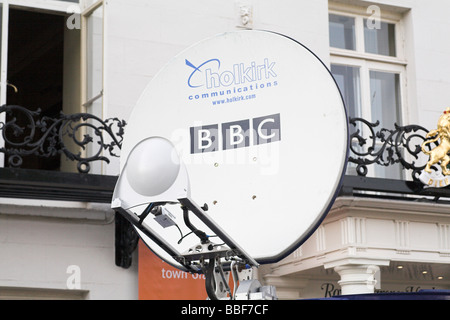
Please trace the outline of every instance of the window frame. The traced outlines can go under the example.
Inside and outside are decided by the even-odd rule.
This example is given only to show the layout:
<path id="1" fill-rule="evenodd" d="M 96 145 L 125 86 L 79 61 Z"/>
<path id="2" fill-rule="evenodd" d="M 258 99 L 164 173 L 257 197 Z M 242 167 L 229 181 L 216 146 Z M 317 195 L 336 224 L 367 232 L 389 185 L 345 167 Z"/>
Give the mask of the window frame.
<path id="1" fill-rule="evenodd" d="M 331 54 L 362 58 L 369 60 L 372 60 L 398 64 L 406 64 L 404 45 L 404 34 L 401 16 L 396 16 L 397 19 L 392 18 L 395 16 L 390 16 L 390 18 L 385 18 L 382 14 L 380 21 L 396 25 L 395 26 L 395 46 L 396 56 L 390 56 L 364 52 L 364 46 L 365 48 L 364 39 L 364 19 L 370 18 L 370 15 L 361 9 L 359 13 L 350 13 L 345 11 L 335 10 L 329 10 L 328 14 L 350 17 L 355 19 L 355 50 L 330 47 Z"/>
<path id="2" fill-rule="evenodd" d="M 105 0 L 98 0 L 90 5 L 85 7 L 81 13 L 81 105 L 82 112 L 87 112 L 89 106 L 97 100 L 103 97 L 102 104 L 102 110 L 104 104 L 105 70 Z M 103 24 L 102 59 L 102 90 L 96 95 L 92 97 L 88 97 L 89 75 L 88 54 L 89 56 L 88 37 L 88 20 L 95 11 L 101 7 L 103 11 Z"/>
<path id="3" fill-rule="evenodd" d="M 335 4 L 330 4 L 328 14 L 350 17 L 355 19 L 355 50 L 330 47 L 330 65 L 338 65 L 355 67 L 359 69 L 360 113 L 360 117 L 372 122 L 380 119 L 372 119 L 370 80 L 370 71 L 376 71 L 399 74 L 399 88 L 400 102 L 399 119 L 396 119 L 396 123 L 400 125 L 406 122 L 409 118 L 409 106 L 407 98 L 407 79 L 406 74 L 407 62 L 405 57 L 404 42 L 404 28 L 402 18 L 400 14 L 380 10 L 380 21 L 390 23 L 395 25 L 395 48 L 396 56 L 390 56 L 365 52 L 364 33 L 364 19 L 368 19 L 371 15 L 366 8 L 347 5 L 343 6 Z M 376 176 L 374 167 L 369 168 L 368 176 Z M 368 136 L 367 128 L 362 127 L 362 136 Z M 394 129 L 394 122 L 385 129 Z"/>
<path id="4" fill-rule="evenodd" d="M 81 13 L 81 88 L 80 92 L 81 96 L 81 112 L 93 114 L 104 120 L 106 102 L 105 89 L 105 47 L 106 35 L 105 37 L 106 27 L 106 0 L 91 0 L 92 4 L 85 6 Z M 89 77 L 89 47 L 88 43 L 89 39 L 89 32 L 88 27 L 89 23 L 89 19 L 98 9 L 102 9 L 102 30 L 101 61 L 102 66 L 101 81 L 101 91 L 92 96 L 89 96 L 89 86 L 91 85 Z M 95 163 L 91 170 L 91 172 L 101 174 L 104 170 L 102 163 Z M 96 100 L 100 100 L 99 113 L 94 111 L 91 107 L 98 101 Z M 89 147 L 80 151 L 85 156 L 92 152 L 90 145 Z M 84 128 L 84 131 L 80 131 L 80 134 L 88 134 L 87 128 Z"/>
<path id="5" fill-rule="evenodd" d="M 395 57 L 370 53 L 366 53 L 364 49 L 364 20 L 371 16 L 362 8 L 351 6 L 338 9 L 336 5 L 331 5 L 328 13 L 343 16 L 351 17 L 355 19 L 355 50 L 336 48 L 330 46 L 330 64 L 351 66 L 359 68 L 361 100 L 361 116 L 367 120 L 371 120 L 370 88 L 370 79 L 369 74 L 370 70 L 392 73 L 398 73 L 400 81 L 400 97 L 401 101 L 400 112 L 401 115 L 399 121 L 403 124 L 409 117 L 409 111 L 406 91 L 407 89 L 407 83 L 406 72 L 407 62 L 405 58 L 404 41 L 404 33 L 401 15 L 392 13 L 381 12 L 380 20 L 384 22 L 391 23 L 395 25 L 396 52 L 397 56 Z"/>
<path id="6" fill-rule="evenodd" d="M 337 65 L 357 67 L 359 70 L 361 101 L 360 100 L 361 108 L 361 117 L 370 121 L 375 121 L 379 119 L 371 119 L 370 83 L 370 71 L 376 71 L 399 74 L 400 88 L 400 101 L 401 99 L 400 114 L 399 125 L 405 123 L 407 108 L 405 108 L 406 102 L 406 69 L 404 65 L 398 64 L 387 64 L 383 62 L 376 61 L 344 56 L 332 56 L 329 63 L 333 65 Z"/>

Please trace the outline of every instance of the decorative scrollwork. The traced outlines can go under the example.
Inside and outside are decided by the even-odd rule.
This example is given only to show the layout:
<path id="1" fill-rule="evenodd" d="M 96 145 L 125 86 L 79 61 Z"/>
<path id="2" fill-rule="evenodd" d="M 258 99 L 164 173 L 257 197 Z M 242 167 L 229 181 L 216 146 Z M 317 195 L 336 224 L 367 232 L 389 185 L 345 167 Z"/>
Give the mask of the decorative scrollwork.
<path id="1" fill-rule="evenodd" d="M 103 120 L 94 115 L 86 113 L 80 113 L 69 115 L 61 114 L 55 118 L 41 116 L 41 110 L 31 111 L 21 106 L 13 105 L 5 105 L 0 108 L 0 114 L 5 113 L 8 117 L 6 122 L 0 122 L 0 128 L 5 144 L 0 151 L 8 156 L 8 167 L 21 167 L 24 157 L 31 155 L 47 158 L 63 154 L 70 160 L 77 162 L 77 168 L 80 173 L 88 173 L 91 168 L 90 164 L 95 161 L 103 161 L 110 164 L 110 159 L 104 155 L 104 151 L 108 152 L 110 157 L 118 157 L 117 149 L 121 149 L 126 122 L 117 118 Z"/>
<path id="2" fill-rule="evenodd" d="M 91 163 L 98 161 L 111 162 L 108 157 L 119 157 L 118 150 L 122 144 L 126 122 L 117 118 L 103 120 L 94 115 L 86 113 L 79 113 L 70 115 L 60 114 L 56 117 L 41 116 L 41 110 L 31 111 L 21 106 L 13 105 L 5 105 L 0 108 L 0 114 L 5 113 L 8 121 L 0 122 L 0 126 L 5 146 L 0 148 L 1 152 L 8 156 L 8 167 L 22 167 L 23 158 L 30 155 L 46 158 L 54 157 L 63 154 L 70 160 L 77 162 L 77 168 L 80 173 L 88 173 L 91 169 Z M 378 128 L 379 121 L 373 123 L 361 118 L 350 118 L 350 149 L 348 162 L 356 164 L 356 173 L 361 176 L 366 176 L 368 172 L 368 166 L 374 164 L 385 166 L 400 164 L 405 169 L 412 171 L 411 175 L 414 180 L 418 180 L 418 176 L 425 167 L 427 159 L 421 159 L 421 145 L 425 141 L 428 130 L 421 126 L 415 125 L 400 126 L 395 124 L 394 129 Z M 427 144 L 429 149 L 438 146 L 437 142 Z"/>
<path id="3" fill-rule="evenodd" d="M 421 126 L 417 125 L 400 126 L 394 123 L 395 130 L 382 128 L 377 131 L 375 131 L 379 125 L 379 121 L 373 123 L 361 118 L 349 118 L 350 130 L 353 128 L 357 130 L 350 134 L 350 154 L 348 161 L 357 165 L 356 167 L 357 175 L 364 176 L 368 173 L 367 165 L 377 164 L 383 166 L 388 166 L 399 163 L 407 170 L 412 170 L 411 176 L 413 180 L 418 180 L 418 175 L 424 168 L 426 164 L 426 160 L 420 159 L 421 149 L 421 144 L 425 141 L 428 130 Z M 368 138 L 363 137 L 361 131 L 363 131 Z"/>

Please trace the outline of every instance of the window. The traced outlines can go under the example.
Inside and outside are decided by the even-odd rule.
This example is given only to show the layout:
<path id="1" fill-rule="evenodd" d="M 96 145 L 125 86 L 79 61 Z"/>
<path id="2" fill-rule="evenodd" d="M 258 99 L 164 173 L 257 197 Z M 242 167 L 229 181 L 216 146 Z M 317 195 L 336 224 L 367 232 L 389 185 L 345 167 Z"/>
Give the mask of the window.
<path id="1" fill-rule="evenodd" d="M 395 123 L 401 125 L 407 109 L 406 102 L 404 98 L 405 84 L 406 63 L 404 59 L 401 38 L 401 17 L 389 13 L 386 18 L 381 14 L 374 23 L 371 12 L 367 13 L 365 8 L 352 8 L 351 12 L 336 10 L 330 6 L 329 18 L 330 54 L 330 69 L 340 89 L 344 99 L 349 117 L 361 117 L 371 122 L 380 121 L 378 129 L 384 128 L 393 129 Z M 369 174 L 380 177 L 401 178 L 401 169 L 392 166 L 384 168 L 376 165 Z M 367 129 L 361 126 L 357 128 L 367 137 Z"/>
<path id="2" fill-rule="evenodd" d="M 329 17 L 330 46 L 336 48 L 346 49 L 351 50 L 356 50 L 355 29 L 355 18 L 351 17 L 334 14 L 330 14 Z"/>
<path id="3" fill-rule="evenodd" d="M 64 17 L 60 15 L 14 8 L 9 8 L 8 27 L 7 77 L 6 104 L 22 106 L 31 111 L 41 110 L 40 115 L 52 118 L 57 116 L 63 109 L 64 65 Z M 22 168 L 26 168 L 50 170 L 58 169 L 60 165 L 60 156 L 41 158 L 31 155 L 23 158 Z M 26 114 L 19 112 L 6 116 L 7 121 L 13 118 L 17 118 L 17 124 L 23 128 L 27 128 L 29 121 Z M 9 132 L 8 143 L 20 143 L 24 135 L 14 136 Z M 36 132 L 35 138 L 42 137 L 42 132 Z M 14 146 L 7 143 L 6 148 Z"/>
<path id="4" fill-rule="evenodd" d="M 41 110 L 41 116 L 56 117 L 62 112 L 69 114 L 84 112 L 91 113 L 103 118 L 103 0 L 0 0 L 1 59 L 0 68 L 0 105 L 20 105 L 31 111 Z M 63 161 L 60 155 L 44 158 L 31 155 L 23 158 L 22 168 L 71 171 L 77 170 L 75 164 L 70 161 Z M 27 128 L 27 115 L 21 114 L 5 115 L 4 113 L 0 115 L 0 122 L 8 121 L 8 117 L 17 117 L 17 124 Z M 16 137 L 7 137 L 9 144 L 0 136 L 0 147 L 6 146 L 7 150 Z M 3 153 L 0 153 L 0 167 L 7 163 Z M 88 132 L 79 132 L 81 137 Z M 81 150 L 89 155 L 90 150 Z M 21 137 L 17 137 L 18 142 L 22 138 L 25 134 Z"/>
<path id="5" fill-rule="evenodd" d="M 389 56 L 396 56 L 395 35 L 395 24 L 392 23 L 380 22 L 378 27 L 369 27 L 369 21 L 366 19 L 364 19 L 364 42 L 365 52 L 370 53 Z"/>

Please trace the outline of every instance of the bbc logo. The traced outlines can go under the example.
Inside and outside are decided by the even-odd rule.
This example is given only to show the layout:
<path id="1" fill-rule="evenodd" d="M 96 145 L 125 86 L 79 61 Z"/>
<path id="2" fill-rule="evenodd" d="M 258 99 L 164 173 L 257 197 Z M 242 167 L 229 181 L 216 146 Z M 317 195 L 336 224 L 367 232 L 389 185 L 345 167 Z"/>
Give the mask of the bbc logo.
<path id="1" fill-rule="evenodd" d="M 281 135 L 280 114 L 274 114 L 272 115 L 264 116 L 251 119 L 240 120 L 226 123 L 192 127 L 190 128 L 191 148 L 191 154 L 211 152 L 222 150 L 226 150 L 240 148 L 269 143 L 281 140 Z"/>

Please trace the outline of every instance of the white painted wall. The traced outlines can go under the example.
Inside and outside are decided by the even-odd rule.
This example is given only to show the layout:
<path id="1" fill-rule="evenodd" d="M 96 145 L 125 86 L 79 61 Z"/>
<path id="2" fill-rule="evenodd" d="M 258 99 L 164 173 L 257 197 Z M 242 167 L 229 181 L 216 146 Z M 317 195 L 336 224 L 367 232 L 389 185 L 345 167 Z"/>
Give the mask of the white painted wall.
<path id="1" fill-rule="evenodd" d="M 137 299 L 137 255 L 131 268 L 125 269 L 115 266 L 115 235 L 114 214 L 107 205 L 46 201 L 40 201 L 24 200 L 0 199 L 0 274 L 0 298 L 9 297 L 41 298 L 49 295 L 54 298 L 121 299 Z M 11 288 L 17 289 L 11 292 Z"/>
<path id="2" fill-rule="evenodd" d="M 415 68 L 416 74 L 416 80 L 415 78 L 418 115 L 417 121 L 431 130 L 435 128 L 439 117 L 446 108 L 450 106 L 450 80 L 448 75 L 450 74 L 450 42 L 447 41 L 450 28 L 450 21 L 447 14 L 450 10 L 450 2 L 442 0 L 434 0 L 432 1 L 414 1 L 415 5 L 410 14 L 412 23 L 413 43 L 411 49 L 414 54 L 414 64 L 411 68 Z"/>

